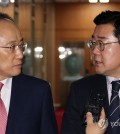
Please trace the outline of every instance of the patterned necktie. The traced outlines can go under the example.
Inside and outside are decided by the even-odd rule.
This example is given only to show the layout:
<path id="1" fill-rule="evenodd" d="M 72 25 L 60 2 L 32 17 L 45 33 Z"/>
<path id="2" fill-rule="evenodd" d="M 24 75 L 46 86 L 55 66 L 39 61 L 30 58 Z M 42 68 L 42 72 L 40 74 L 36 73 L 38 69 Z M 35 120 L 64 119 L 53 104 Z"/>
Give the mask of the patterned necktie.
<path id="1" fill-rule="evenodd" d="M 110 110 L 110 124 L 112 129 L 112 133 L 115 134 L 117 134 L 117 130 L 119 126 L 120 120 L 120 107 L 119 100 L 119 96 L 118 92 L 119 94 L 120 85 L 120 81 L 113 81 L 112 84 L 112 94 L 110 104 L 110 108 L 109 106 Z"/>
<path id="2" fill-rule="evenodd" d="M 0 95 L 0 134 L 5 134 L 7 121 L 7 113 L 3 102 Z M 0 81 L 0 92 L 1 90 L 1 89 L 3 85 Z"/>

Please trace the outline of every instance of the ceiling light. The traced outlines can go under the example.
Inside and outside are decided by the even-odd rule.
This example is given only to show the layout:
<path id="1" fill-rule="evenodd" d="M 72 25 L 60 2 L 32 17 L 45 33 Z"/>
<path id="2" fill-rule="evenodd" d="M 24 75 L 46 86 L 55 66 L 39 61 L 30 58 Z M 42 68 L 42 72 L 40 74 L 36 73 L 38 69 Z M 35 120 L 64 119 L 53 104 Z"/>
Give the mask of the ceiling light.
<path id="1" fill-rule="evenodd" d="M 14 3 L 16 1 L 14 0 L 10 0 L 11 3 Z"/>
<path id="2" fill-rule="evenodd" d="M 99 2 L 104 3 L 108 3 L 110 1 L 108 0 L 99 0 Z"/>
<path id="3" fill-rule="evenodd" d="M 89 3 L 97 3 L 99 1 L 97 0 L 89 0 Z"/>

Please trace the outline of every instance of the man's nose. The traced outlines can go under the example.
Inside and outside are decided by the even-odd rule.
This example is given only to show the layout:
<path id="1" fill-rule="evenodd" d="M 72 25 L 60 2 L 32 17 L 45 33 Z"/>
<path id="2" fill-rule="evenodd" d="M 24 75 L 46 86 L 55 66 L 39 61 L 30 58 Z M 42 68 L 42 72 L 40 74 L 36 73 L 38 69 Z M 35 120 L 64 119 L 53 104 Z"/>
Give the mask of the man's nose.
<path id="1" fill-rule="evenodd" d="M 23 50 L 22 52 L 21 49 L 17 48 L 15 51 L 15 53 L 17 57 L 17 58 L 22 59 L 24 56 Z"/>
<path id="2" fill-rule="evenodd" d="M 93 49 L 90 51 L 94 54 L 100 54 L 101 53 L 100 49 L 98 45 L 95 45 Z"/>

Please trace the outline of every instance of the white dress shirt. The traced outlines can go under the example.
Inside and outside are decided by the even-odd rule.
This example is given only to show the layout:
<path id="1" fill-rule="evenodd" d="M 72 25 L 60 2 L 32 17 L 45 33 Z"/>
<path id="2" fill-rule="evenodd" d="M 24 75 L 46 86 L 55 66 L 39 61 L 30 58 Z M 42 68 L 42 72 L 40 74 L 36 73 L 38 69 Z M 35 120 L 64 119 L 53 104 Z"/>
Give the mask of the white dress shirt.
<path id="1" fill-rule="evenodd" d="M 8 115 L 10 103 L 11 93 L 12 79 L 13 78 L 8 78 L 6 79 L 2 81 L 0 81 L 4 84 L 1 91 L 1 98 L 3 101 Z"/>
<path id="2" fill-rule="evenodd" d="M 110 105 L 110 100 L 112 93 L 112 86 L 111 82 L 113 81 L 120 80 L 120 77 L 119 79 L 117 78 L 112 77 L 108 76 L 106 76 L 107 84 L 108 97 L 109 103 Z M 120 89 L 119 91 L 119 99 L 120 97 Z"/>

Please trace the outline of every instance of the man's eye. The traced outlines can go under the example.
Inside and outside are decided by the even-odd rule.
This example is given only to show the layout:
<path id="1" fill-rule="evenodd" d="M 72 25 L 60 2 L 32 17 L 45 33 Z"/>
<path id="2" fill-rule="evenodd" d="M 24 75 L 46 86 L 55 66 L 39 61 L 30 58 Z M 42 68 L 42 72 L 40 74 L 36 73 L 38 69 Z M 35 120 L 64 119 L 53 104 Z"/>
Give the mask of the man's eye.
<path id="1" fill-rule="evenodd" d="M 25 45 L 23 43 L 19 45 L 19 47 L 23 47 Z"/>
<path id="2" fill-rule="evenodd" d="M 96 45 L 96 42 L 92 42 L 92 45 Z"/>
<path id="3" fill-rule="evenodd" d="M 103 45 L 103 42 L 101 41 L 98 42 L 100 43 L 98 44 Z"/>
<path id="4" fill-rule="evenodd" d="M 10 49 L 11 47 L 11 49 L 15 49 L 15 45 L 11 45 Z"/>

